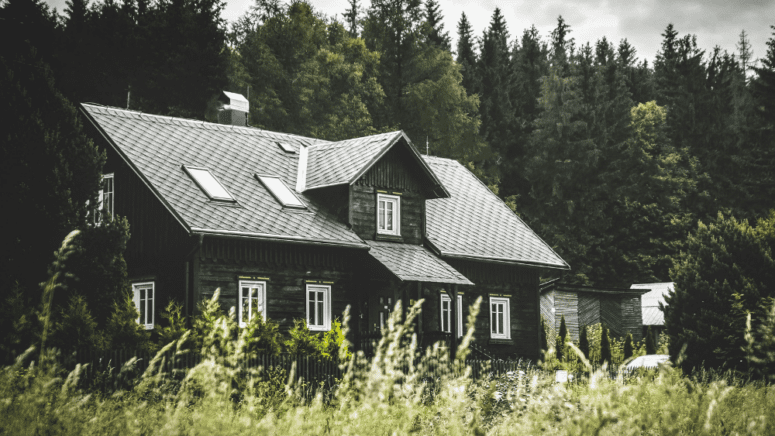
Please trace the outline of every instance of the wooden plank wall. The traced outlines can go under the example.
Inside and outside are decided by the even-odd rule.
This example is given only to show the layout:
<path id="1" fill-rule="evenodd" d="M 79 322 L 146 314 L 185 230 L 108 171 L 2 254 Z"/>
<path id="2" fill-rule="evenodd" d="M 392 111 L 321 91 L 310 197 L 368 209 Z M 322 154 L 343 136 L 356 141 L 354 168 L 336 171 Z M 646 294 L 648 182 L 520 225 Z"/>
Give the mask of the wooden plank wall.
<path id="1" fill-rule="evenodd" d="M 460 286 L 459 291 L 463 292 L 463 312 L 464 324 L 469 312 L 469 307 L 479 296 L 483 296 L 483 302 L 476 320 L 475 343 L 486 350 L 497 358 L 526 358 L 535 361 L 539 356 L 540 307 L 538 286 L 539 282 L 538 269 L 455 259 L 444 259 L 453 267 L 474 282 L 475 286 Z M 509 344 L 490 340 L 490 317 L 489 294 L 502 294 L 511 295 L 510 303 L 511 317 L 511 340 Z M 425 297 L 438 299 L 438 295 L 426 290 Z"/>
<path id="2" fill-rule="evenodd" d="M 578 341 L 579 337 L 579 307 L 578 294 L 574 292 L 569 292 L 554 290 L 555 316 L 555 332 L 559 334 L 563 315 L 564 317 L 569 334 L 574 341 Z"/>
<path id="3" fill-rule="evenodd" d="M 584 326 L 590 326 L 601 322 L 600 311 L 600 300 L 595 294 L 581 293 L 579 296 L 578 306 L 579 310 L 579 326 L 580 330 Z"/>
<path id="4" fill-rule="evenodd" d="M 363 239 L 370 240 L 381 239 L 418 245 L 422 243 L 423 231 L 424 197 L 419 194 L 410 192 L 402 192 L 400 203 L 400 238 L 396 238 L 383 236 L 377 237 L 377 192 L 378 188 L 360 185 L 353 185 L 353 192 L 352 221 L 354 231 Z"/>
<path id="5" fill-rule="evenodd" d="M 632 334 L 634 340 L 639 341 L 643 339 L 642 328 L 642 309 L 640 296 L 636 296 L 634 297 L 625 295 L 621 297 L 622 323 L 624 335 L 628 332 Z"/>
<path id="6" fill-rule="evenodd" d="M 554 298 L 554 290 L 541 293 L 540 302 L 541 316 L 543 317 L 546 324 L 553 332 L 554 330 L 555 320 L 554 309 L 555 305 Z"/>
<path id="7" fill-rule="evenodd" d="M 606 324 L 610 331 L 611 336 L 621 337 L 624 335 L 623 328 L 621 304 L 620 302 L 621 298 L 620 296 L 600 295 L 600 310 L 601 322 Z"/>
<path id="8" fill-rule="evenodd" d="M 211 298 L 216 288 L 221 288 L 221 306 L 226 311 L 237 303 L 239 276 L 255 276 L 267 278 L 267 316 L 280 324 L 283 331 L 290 329 L 295 318 L 306 318 L 306 280 L 319 280 L 332 281 L 332 318 L 340 317 L 346 306 L 357 301 L 355 294 L 356 286 L 355 281 L 354 250 L 297 245 L 268 243 L 229 239 L 205 238 L 202 253 L 199 281 L 201 292 L 200 298 Z"/>

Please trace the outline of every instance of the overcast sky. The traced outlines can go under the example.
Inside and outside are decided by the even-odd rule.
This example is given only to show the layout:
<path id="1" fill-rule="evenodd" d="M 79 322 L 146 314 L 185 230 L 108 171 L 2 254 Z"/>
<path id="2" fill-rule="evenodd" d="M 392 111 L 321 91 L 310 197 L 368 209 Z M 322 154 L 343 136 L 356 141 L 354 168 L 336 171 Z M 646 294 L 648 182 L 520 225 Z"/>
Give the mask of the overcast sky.
<path id="1" fill-rule="evenodd" d="M 746 31 L 752 44 L 755 59 L 764 56 L 766 52 L 766 41 L 771 35 L 770 25 L 775 25 L 775 0 L 574 0 L 549 0 L 537 1 L 515 0 L 438 0 L 444 17 L 445 29 L 455 41 L 456 30 L 461 14 L 465 11 L 477 37 L 486 29 L 496 5 L 500 7 L 507 22 L 512 41 L 531 25 L 535 25 L 543 38 L 547 38 L 552 29 L 556 26 L 557 17 L 561 14 L 572 29 L 571 35 L 579 45 L 588 41 L 592 43 L 604 36 L 617 43 L 625 37 L 636 48 L 638 58 L 648 60 L 651 65 L 661 43 L 662 34 L 668 23 L 673 23 L 680 36 L 687 34 L 696 34 L 700 48 L 710 51 L 715 45 L 734 53 L 741 29 Z M 341 16 L 348 6 L 348 0 L 309 0 L 316 10 L 331 16 Z M 253 4 L 253 0 L 227 0 L 223 18 L 232 21 L 243 14 Z M 66 0 L 45 0 L 63 14 Z M 368 0 L 360 0 L 364 6 L 368 6 Z"/>

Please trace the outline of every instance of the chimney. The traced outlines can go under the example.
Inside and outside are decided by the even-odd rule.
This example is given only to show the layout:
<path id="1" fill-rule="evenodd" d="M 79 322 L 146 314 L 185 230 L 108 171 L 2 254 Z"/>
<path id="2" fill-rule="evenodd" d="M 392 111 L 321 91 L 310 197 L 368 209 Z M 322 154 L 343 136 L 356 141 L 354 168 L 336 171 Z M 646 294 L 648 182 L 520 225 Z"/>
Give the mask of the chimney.
<path id="1" fill-rule="evenodd" d="M 224 104 L 218 113 L 218 123 L 223 124 L 241 126 L 247 126 L 248 115 L 249 111 L 249 102 L 243 95 L 224 91 L 218 100 Z"/>

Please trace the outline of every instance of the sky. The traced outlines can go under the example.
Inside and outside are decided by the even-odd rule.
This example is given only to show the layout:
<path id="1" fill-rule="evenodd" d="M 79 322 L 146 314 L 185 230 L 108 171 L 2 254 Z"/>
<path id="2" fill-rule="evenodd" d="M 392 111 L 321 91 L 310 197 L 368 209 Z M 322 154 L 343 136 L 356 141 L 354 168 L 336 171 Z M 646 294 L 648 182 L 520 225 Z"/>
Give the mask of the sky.
<path id="1" fill-rule="evenodd" d="M 556 25 L 558 16 L 562 16 L 571 27 L 571 35 L 578 45 L 595 42 L 604 36 L 617 44 L 625 38 L 636 48 L 638 59 L 646 59 L 651 65 L 661 44 L 663 31 L 670 22 L 681 35 L 696 34 L 699 47 L 709 52 L 717 45 L 730 52 L 735 52 L 741 30 L 745 30 L 752 45 L 754 59 L 766 55 L 766 40 L 772 36 L 771 25 L 775 25 L 775 0 L 547 0 L 537 1 L 515 0 L 438 0 L 444 19 L 444 28 L 456 42 L 457 25 L 462 13 L 466 13 L 476 35 L 480 36 L 487 26 L 495 8 L 499 6 L 507 22 L 512 41 L 533 24 L 545 40 Z M 309 0 L 314 9 L 329 16 L 338 16 L 341 22 L 343 13 L 348 7 L 348 0 Z M 247 11 L 254 2 L 250 0 L 227 0 L 222 17 L 232 22 Z M 63 14 L 66 0 L 44 0 Z M 360 0 L 362 6 L 368 6 L 368 0 Z"/>

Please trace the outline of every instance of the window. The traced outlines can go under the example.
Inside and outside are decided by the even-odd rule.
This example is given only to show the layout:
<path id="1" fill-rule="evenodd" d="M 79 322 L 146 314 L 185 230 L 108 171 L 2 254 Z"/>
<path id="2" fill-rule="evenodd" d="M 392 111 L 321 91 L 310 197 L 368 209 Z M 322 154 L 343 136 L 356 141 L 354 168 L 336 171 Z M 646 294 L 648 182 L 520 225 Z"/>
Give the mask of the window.
<path id="1" fill-rule="evenodd" d="M 307 323 L 309 330 L 316 331 L 325 331 L 330 330 L 331 322 L 331 286 L 307 285 L 306 289 L 307 297 Z"/>
<path id="2" fill-rule="evenodd" d="M 490 297 L 491 338 L 496 339 L 510 339 L 510 317 L 509 298 L 504 298 Z"/>
<path id="3" fill-rule="evenodd" d="M 451 333 L 451 315 L 452 311 L 451 306 L 451 299 L 449 295 L 445 293 L 441 293 L 441 330 L 447 333 Z M 457 336 L 460 337 L 463 335 L 462 300 L 462 295 L 457 295 Z"/>
<path id="4" fill-rule="evenodd" d="M 205 193 L 211 200 L 228 201 L 236 201 L 233 197 L 208 169 L 202 168 L 189 167 L 184 165 L 184 169 L 194 181 Z"/>
<path id="5" fill-rule="evenodd" d="M 154 282 L 145 282 L 141 283 L 135 283 L 132 285 L 134 297 L 133 298 L 135 305 L 139 313 L 139 316 L 137 322 L 149 330 L 154 328 L 155 298 L 155 293 Z"/>
<path id="6" fill-rule="evenodd" d="M 266 187 L 279 203 L 281 203 L 284 207 L 299 208 L 307 208 L 301 201 L 279 177 L 271 176 L 266 176 L 256 175 L 260 182 Z"/>
<path id="7" fill-rule="evenodd" d="M 295 150 L 293 147 L 286 143 L 282 142 L 276 142 L 276 143 L 285 153 L 294 154 L 295 154 Z"/>
<path id="8" fill-rule="evenodd" d="M 246 327 L 252 318 L 260 312 L 265 320 L 266 318 L 266 282 L 260 281 L 239 281 L 239 294 L 238 317 L 240 327 Z"/>
<path id="9" fill-rule="evenodd" d="M 396 235 L 400 235 L 400 197 L 391 195 L 378 194 L 377 199 L 378 206 L 377 211 L 377 234 Z"/>
<path id="10" fill-rule="evenodd" d="M 114 213 L 114 173 L 102 175 L 102 183 L 101 188 L 98 193 L 97 207 L 94 211 L 94 224 L 98 226 L 102 223 L 104 212 L 108 212 L 112 217 Z"/>

